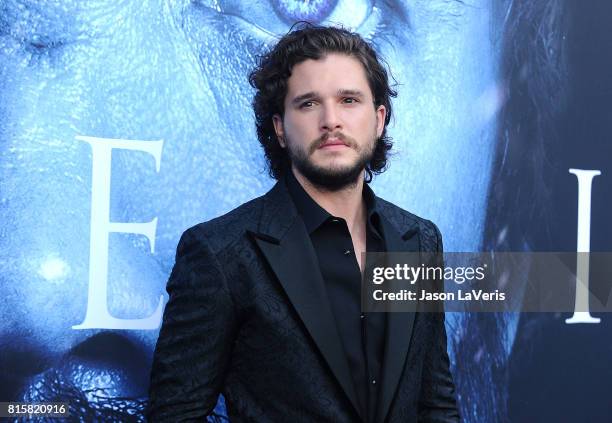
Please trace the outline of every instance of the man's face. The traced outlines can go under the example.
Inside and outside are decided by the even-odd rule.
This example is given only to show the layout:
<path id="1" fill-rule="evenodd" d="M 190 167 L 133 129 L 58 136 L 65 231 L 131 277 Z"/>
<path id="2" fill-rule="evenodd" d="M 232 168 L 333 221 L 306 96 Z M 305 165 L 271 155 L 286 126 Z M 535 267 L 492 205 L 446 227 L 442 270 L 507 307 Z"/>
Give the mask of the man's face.
<path id="1" fill-rule="evenodd" d="M 339 189 L 354 182 L 363 172 L 364 167 L 371 159 L 376 141 L 382 133 L 386 111 L 384 106 L 374 107 L 373 98 L 363 66 L 356 58 L 344 54 L 330 53 L 317 60 L 307 60 L 294 66 L 288 81 L 288 89 L 284 104 L 285 113 L 283 119 L 278 115 L 274 116 L 274 124 L 281 146 L 288 150 L 294 170 L 306 177 L 311 183 L 322 188 Z"/>

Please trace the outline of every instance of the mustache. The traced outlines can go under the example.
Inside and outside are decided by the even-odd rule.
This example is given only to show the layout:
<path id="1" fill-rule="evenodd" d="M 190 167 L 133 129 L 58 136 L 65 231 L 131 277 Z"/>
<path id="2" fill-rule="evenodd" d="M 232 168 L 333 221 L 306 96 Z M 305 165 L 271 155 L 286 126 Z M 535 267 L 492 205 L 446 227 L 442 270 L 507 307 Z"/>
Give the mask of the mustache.
<path id="1" fill-rule="evenodd" d="M 346 145 L 351 148 L 356 148 L 357 143 L 353 138 L 346 135 L 339 131 L 331 133 L 328 132 L 324 134 L 311 143 L 310 150 L 310 155 L 319 148 L 330 138 L 336 138 L 342 141 Z"/>

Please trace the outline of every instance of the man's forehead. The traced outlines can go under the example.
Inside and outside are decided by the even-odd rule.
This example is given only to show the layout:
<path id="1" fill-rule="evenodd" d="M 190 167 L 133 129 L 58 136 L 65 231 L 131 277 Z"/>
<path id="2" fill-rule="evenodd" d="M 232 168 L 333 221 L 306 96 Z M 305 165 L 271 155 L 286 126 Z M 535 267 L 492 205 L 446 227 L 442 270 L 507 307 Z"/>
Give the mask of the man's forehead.
<path id="1" fill-rule="evenodd" d="M 288 80 L 288 96 L 293 96 L 302 95 L 308 92 L 313 92 L 331 94 L 335 94 L 343 90 L 348 91 L 352 90 L 361 91 L 366 95 L 371 94 L 369 88 L 365 69 L 363 65 L 358 59 L 353 56 L 341 53 L 329 53 L 319 59 L 308 59 L 295 65 Z"/>

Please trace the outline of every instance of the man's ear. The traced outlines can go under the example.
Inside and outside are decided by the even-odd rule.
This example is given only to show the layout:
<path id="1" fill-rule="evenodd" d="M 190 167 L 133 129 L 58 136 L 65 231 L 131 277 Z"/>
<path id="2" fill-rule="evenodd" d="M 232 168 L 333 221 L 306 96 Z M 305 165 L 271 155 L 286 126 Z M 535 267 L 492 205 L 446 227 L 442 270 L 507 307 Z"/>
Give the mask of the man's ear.
<path id="1" fill-rule="evenodd" d="M 275 131 L 279 143 L 282 148 L 285 148 L 286 146 L 284 135 L 284 131 L 282 118 L 279 114 L 275 114 L 272 118 Z"/>
<path id="2" fill-rule="evenodd" d="M 386 112 L 386 107 L 383 105 L 379 105 L 376 110 L 377 127 L 376 128 L 377 138 L 380 138 L 384 129 L 386 116 L 387 110 Z"/>

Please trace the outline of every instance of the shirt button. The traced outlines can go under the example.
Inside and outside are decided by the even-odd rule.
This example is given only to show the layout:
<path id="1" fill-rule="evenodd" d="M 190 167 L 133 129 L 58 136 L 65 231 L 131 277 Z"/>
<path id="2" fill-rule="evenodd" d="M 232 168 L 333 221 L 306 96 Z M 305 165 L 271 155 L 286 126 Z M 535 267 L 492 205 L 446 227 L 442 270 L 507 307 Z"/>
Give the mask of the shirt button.
<path id="1" fill-rule="evenodd" d="M 361 313 L 360 318 L 363 319 L 365 318 L 365 314 L 363 313 Z"/>
<path id="2" fill-rule="evenodd" d="M 351 250 L 349 249 L 348 249 L 344 251 L 344 255 L 349 255 L 351 254 Z"/>
<path id="3" fill-rule="evenodd" d="M 337 223 L 339 222 L 339 219 L 334 218 L 333 217 L 332 222 Z"/>
<path id="4" fill-rule="evenodd" d="M 376 379 L 372 379 L 372 384 L 375 385 L 376 383 Z"/>

